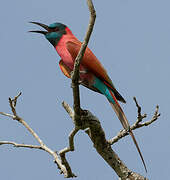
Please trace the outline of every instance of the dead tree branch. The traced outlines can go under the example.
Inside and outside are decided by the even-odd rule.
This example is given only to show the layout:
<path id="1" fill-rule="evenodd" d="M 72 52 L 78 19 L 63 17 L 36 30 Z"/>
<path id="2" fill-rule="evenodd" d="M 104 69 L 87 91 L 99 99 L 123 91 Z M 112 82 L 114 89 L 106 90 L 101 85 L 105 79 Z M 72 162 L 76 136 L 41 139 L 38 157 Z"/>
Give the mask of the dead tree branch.
<path id="1" fill-rule="evenodd" d="M 63 173 L 65 177 L 76 177 L 72 172 L 70 167 L 66 160 L 65 162 L 62 161 L 57 153 L 51 149 L 46 145 L 44 143 L 36 133 L 21 117 L 17 115 L 16 108 L 17 101 L 21 93 L 19 93 L 19 95 L 14 97 L 14 98 L 15 99 L 9 98 L 9 102 L 11 110 L 13 114 L 3 113 L 5 112 L 0 112 L 0 114 L 11 118 L 14 120 L 16 120 L 24 126 L 32 135 L 37 141 L 40 145 L 33 145 L 23 144 L 19 144 L 15 142 L 7 141 L 0 141 L 0 145 L 10 144 L 14 146 L 15 147 L 21 147 L 35 149 L 39 149 L 45 151 L 51 155 L 54 159 L 54 161 L 57 165 L 61 172 L 62 173 Z"/>
<path id="2" fill-rule="evenodd" d="M 134 98 L 134 99 L 138 112 L 137 120 L 136 121 L 130 128 L 132 130 L 134 130 L 142 127 L 147 126 L 151 124 L 157 120 L 159 118 L 160 114 L 158 111 L 159 111 L 159 107 L 157 104 L 154 114 L 151 119 L 147 121 L 142 123 L 142 120 L 146 118 L 147 116 L 147 114 L 143 114 L 142 116 L 141 112 L 141 108 L 138 103 L 135 97 Z M 120 130 L 118 134 L 114 137 L 109 140 L 108 141 L 110 145 L 111 143 L 111 145 L 115 143 L 124 137 L 128 135 L 129 135 L 128 132 L 123 129 L 124 130 Z"/>
<path id="3" fill-rule="evenodd" d="M 6 144 L 13 145 L 15 147 L 21 147 L 35 149 L 42 149 L 42 147 L 41 146 L 33 145 L 23 144 L 19 144 L 15 142 L 9 141 L 0 141 L 0 145 L 6 145 L 4 144 L 8 145 Z"/>
<path id="4" fill-rule="evenodd" d="M 81 115 L 80 101 L 79 90 L 79 82 L 78 84 L 79 78 L 79 70 L 80 64 L 84 54 L 90 38 L 92 32 L 96 17 L 96 13 L 94 8 L 92 0 L 87 0 L 87 4 L 90 12 L 90 19 L 87 31 L 83 42 L 79 52 L 75 60 L 73 73 L 72 76 L 72 87 L 73 89 L 74 109 L 75 114 L 74 115 L 76 125 L 81 125 L 80 117 Z"/>
<path id="5" fill-rule="evenodd" d="M 92 141 L 93 143 L 93 145 L 96 150 L 109 165 L 117 174 L 123 180 L 128 180 L 126 179 L 133 180 L 146 180 L 148 179 L 144 177 L 137 173 L 133 172 L 129 169 L 127 167 L 120 159 L 116 153 L 115 153 L 111 147 L 111 144 L 106 140 L 104 131 L 102 127 L 101 126 L 100 122 L 97 117 L 94 116 L 90 111 L 84 110 L 84 114 L 82 115 L 81 116 L 81 121 L 82 125 L 81 129 L 88 129 L 84 132 L 86 132 Z M 70 117 L 73 121 L 74 122 L 73 110 L 72 109 L 66 102 L 63 102 L 63 106 Z"/>

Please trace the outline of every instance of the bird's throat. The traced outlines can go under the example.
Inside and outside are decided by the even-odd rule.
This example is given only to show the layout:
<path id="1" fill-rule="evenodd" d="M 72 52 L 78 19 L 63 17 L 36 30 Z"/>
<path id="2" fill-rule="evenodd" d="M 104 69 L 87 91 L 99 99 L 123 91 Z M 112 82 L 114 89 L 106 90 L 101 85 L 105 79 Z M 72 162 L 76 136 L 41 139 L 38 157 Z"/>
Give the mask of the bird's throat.
<path id="1" fill-rule="evenodd" d="M 62 37 L 64 33 L 62 32 L 50 32 L 52 33 L 47 33 L 45 36 L 48 41 L 49 41 L 55 48 Z"/>

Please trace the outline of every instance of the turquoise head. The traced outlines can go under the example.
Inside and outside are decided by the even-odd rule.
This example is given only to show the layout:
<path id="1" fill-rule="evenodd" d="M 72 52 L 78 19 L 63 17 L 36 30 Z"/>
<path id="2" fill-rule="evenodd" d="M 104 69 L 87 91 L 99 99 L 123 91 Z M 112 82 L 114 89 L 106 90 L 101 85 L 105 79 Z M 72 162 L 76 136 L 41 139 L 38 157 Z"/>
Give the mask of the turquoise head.
<path id="1" fill-rule="evenodd" d="M 44 24 L 36 22 L 29 22 L 37 25 L 38 25 L 44 28 L 47 31 L 28 31 L 30 32 L 39 33 L 44 34 L 44 35 L 49 42 L 55 47 L 56 47 L 59 41 L 64 34 L 66 34 L 66 30 L 65 29 L 66 27 L 67 26 L 61 23 L 55 23 L 51 24 L 48 26 Z"/>

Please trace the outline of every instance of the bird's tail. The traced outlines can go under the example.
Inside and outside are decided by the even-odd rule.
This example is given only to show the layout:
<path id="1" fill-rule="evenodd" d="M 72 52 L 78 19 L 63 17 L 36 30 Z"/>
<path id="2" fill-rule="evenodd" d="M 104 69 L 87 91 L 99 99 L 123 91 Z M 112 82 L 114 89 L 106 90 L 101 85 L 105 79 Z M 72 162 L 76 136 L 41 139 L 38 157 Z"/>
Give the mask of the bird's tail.
<path id="1" fill-rule="evenodd" d="M 142 161 L 146 172 L 147 172 L 147 170 L 144 159 L 141 152 L 135 137 L 131 129 L 130 128 L 129 122 L 128 121 L 123 111 L 118 102 L 116 98 L 111 90 L 109 90 L 109 91 L 111 95 L 114 100 L 115 103 L 110 102 L 110 103 L 112 107 L 119 119 L 123 127 L 131 136 L 136 147 Z"/>

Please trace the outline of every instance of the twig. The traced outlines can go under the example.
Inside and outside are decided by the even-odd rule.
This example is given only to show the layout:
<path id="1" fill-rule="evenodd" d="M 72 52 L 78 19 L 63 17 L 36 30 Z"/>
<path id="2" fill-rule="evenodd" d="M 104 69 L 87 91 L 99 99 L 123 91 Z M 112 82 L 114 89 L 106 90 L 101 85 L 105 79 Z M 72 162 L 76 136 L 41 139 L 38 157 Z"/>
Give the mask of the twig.
<path id="1" fill-rule="evenodd" d="M 1 112 L 0 113 L 0 114 L 11 118 L 14 119 L 15 117 L 15 116 L 7 113 Z"/>
<path id="2" fill-rule="evenodd" d="M 80 129 L 78 126 L 75 126 L 75 127 L 71 132 L 69 136 L 69 147 L 67 147 L 59 151 L 60 159 L 61 157 L 62 162 L 67 162 L 66 157 L 67 156 L 65 156 L 67 152 L 74 151 L 74 137 L 76 134 Z M 65 102 L 62 103 L 62 104 L 64 108 L 69 115 L 73 121 L 73 123 L 75 119 L 74 116 L 74 112 L 70 106 Z"/>
<path id="3" fill-rule="evenodd" d="M 7 144 L 12 145 L 15 147 L 21 147 L 35 149 L 42 149 L 42 147 L 40 146 L 35 145 L 23 144 L 19 144 L 15 142 L 9 141 L 0 141 L 0 145 L 6 145 L 4 144 L 9 145 Z"/>
<path id="4" fill-rule="evenodd" d="M 0 145 L 10 144 L 14 146 L 15 147 L 19 147 L 35 149 L 40 149 L 45 151 L 49 153 L 54 158 L 54 162 L 56 163 L 58 167 L 64 175 L 64 177 L 76 177 L 72 172 L 70 167 L 67 161 L 63 162 L 60 158 L 57 153 L 45 145 L 38 135 L 35 132 L 22 118 L 18 116 L 15 108 L 16 108 L 17 101 L 21 93 L 19 95 L 14 97 L 14 99 L 10 98 L 9 97 L 9 102 L 13 115 L 7 113 L 1 112 L 0 113 L 0 114 L 11 118 L 18 121 L 19 122 L 30 132 L 40 145 L 39 146 L 37 145 L 19 144 L 15 142 L 9 141 L 0 141 Z"/>
<path id="5" fill-rule="evenodd" d="M 138 110 L 138 115 L 137 119 L 136 124 L 140 123 L 143 119 L 147 117 L 147 115 L 145 114 L 141 115 L 141 108 L 138 103 L 135 96 L 134 98 L 133 96 L 133 100 L 135 101 L 136 106 Z"/>
<path id="6" fill-rule="evenodd" d="M 64 101 L 63 100 L 62 104 L 64 108 L 71 118 L 72 119 L 74 119 L 74 112 L 70 106 Z"/>
<path id="7" fill-rule="evenodd" d="M 21 94 L 20 92 L 19 95 L 15 96 L 14 99 L 11 99 L 9 96 L 9 102 L 13 115 L 13 119 L 18 121 L 19 122 L 24 125 L 24 126 L 33 136 L 38 142 L 42 147 L 44 145 L 42 141 L 39 137 L 33 130 L 22 118 L 17 115 L 16 111 L 15 107 L 16 108 L 17 99 L 18 99 Z"/>
<path id="8" fill-rule="evenodd" d="M 15 107 L 17 103 L 17 99 L 18 99 L 20 95 L 21 97 L 22 92 L 21 92 L 16 96 L 15 96 L 13 100 L 12 99 L 14 106 Z"/>
<path id="9" fill-rule="evenodd" d="M 74 151 L 74 137 L 79 130 L 79 128 L 74 128 L 71 132 L 69 136 L 69 147 L 64 148 L 63 150 L 59 151 L 60 156 L 64 156 L 62 155 L 70 151 Z"/>
<path id="10" fill-rule="evenodd" d="M 156 109 L 152 118 L 150 119 L 152 120 L 149 120 L 143 123 L 141 123 L 143 119 L 147 117 L 147 115 L 146 114 L 142 115 L 141 114 L 141 108 L 138 103 L 135 97 L 134 96 L 134 100 L 138 110 L 138 116 L 136 122 L 129 128 L 132 130 L 134 130 L 142 127 L 147 126 L 151 124 L 157 120 L 159 118 L 160 114 L 158 111 L 159 111 L 159 107 L 157 104 Z M 121 130 L 116 136 L 109 140 L 108 141 L 110 145 L 111 143 L 111 145 L 115 143 L 121 139 L 122 138 L 128 135 L 128 132 L 124 130 Z"/>
<path id="11" fill-rule="evenodd" d="M 65 156 L 67 152 L 74 151 L 74 137 L 79 130 L 79 128 L 74 128 L 70 134 L 69 137 L 69 147 L 67 147 L 65 148 L 60 151 L 59 152 L 59 153 L 62 163 L 67 164 L 69 165 L 67 161 L 66 156 Z"/>

